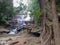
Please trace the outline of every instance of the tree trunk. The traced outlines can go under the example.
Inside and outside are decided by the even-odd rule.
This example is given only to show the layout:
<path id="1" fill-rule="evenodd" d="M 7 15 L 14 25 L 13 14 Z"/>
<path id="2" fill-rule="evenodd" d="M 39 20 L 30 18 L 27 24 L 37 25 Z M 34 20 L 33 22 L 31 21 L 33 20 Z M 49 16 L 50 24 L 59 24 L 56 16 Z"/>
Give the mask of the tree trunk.
<path id="1" fill-rule="evenodd" d="M 58 19 L 57 15 L 56 14 L 55 2 L 55 0 L 52 0 L 52 8 L 53 20 L 53 28 L 55 41 L 56 45 L 60 45 L 60 35 L 59 32 L 60 34 L 59 30 Z"/>

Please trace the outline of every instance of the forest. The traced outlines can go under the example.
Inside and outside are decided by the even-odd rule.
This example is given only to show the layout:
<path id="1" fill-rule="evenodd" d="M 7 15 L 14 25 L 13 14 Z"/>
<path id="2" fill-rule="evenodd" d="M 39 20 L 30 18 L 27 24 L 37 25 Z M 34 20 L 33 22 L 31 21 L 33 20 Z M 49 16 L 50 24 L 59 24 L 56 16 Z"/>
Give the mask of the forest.
<path id="1" fill-rule="evenodd" d="M 0 0 L 0 45 L 60 45 L 60 0 Z"/>

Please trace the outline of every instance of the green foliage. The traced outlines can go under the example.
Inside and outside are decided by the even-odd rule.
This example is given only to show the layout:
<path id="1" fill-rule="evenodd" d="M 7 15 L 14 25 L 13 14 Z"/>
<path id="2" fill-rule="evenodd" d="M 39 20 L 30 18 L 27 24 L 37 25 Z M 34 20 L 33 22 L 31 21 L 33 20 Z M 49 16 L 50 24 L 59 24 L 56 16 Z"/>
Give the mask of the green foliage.
<path id="1" fill-rule="evenodd" d="M 8 14 L 13 15 L 14 15 L 15 11 L 14 13 L 13 9 L 8 2 L 0 2 L 0 22 L 8 23 L 7 22 L 6 17 Z"/>
<path id="2" fill-rule="evenodd" d="M 57 11 L 59 11 L 60 13 L 60 0 L 56 0 L 56 5 Z"/>
<path id="3" fill-rule="evenodd" d="M 41 15 L 40 10 L 34 10 L 32 13 L 34 16 L 35 23 L 37 24 Z"/>
<path id="4" fill-rule="evenodd" d="M 7 23 L 6 16 L 3 16 L 1 20 L 3 24 L 4 23 Z"/>
<path id="5" fill-rule="evenodd" d="M 20 6 L 19 6 L 21 10 L 25 10 L 26 9 L 26 5 L 25 5 L 21 2 L 20 1 Z"/>
<path id="6" fill-rule="evenodd" d="M 39 0 L 31 0 L 32 4 L 31 2 L 29 9 L 30 8 L 31 15 L 34 15 L 36 25 L 38 22 L 41 14 L 40 9 L 40 7 L 38 1 Z"/>
<path id="7" fill-rule="evenodd" d="M 19 12 L 23 10 L 26 10 L 26 5 L 25 5 L 21 2 L 20 2 L 18 7 L 15 8 L 16 11 Z"/>
<path id="8" fill-rule="evenodd" d="M 60 5 L 56 5 L 57 9 L 56 7 L 57 11 L 59 11 L 60 13 Z"/>
<path id="9" fill-rule="evenodd" d="M 38 2 L 38 0 L 32 0 L 32 9 L 37 9 L 38 10 L 40 8 Z"/>
<path id="10" fill-rule="evenodd" d="M 8 11 L 7 8 L 8 5 L 5 3 L 5 4 L 1 2 L 0 3 L 0 13 L 6 14 L 7 12 L 5 11 Z"/>

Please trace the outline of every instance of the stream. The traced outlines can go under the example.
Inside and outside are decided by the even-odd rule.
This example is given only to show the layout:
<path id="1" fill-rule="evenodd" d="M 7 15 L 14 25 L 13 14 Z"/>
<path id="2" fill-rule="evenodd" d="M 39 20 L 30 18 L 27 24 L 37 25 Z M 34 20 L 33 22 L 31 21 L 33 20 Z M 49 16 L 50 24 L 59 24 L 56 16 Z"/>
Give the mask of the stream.
<path id="1" fill-rule="evenodd" d="M 34 18 L 30 17 L 30 15 L 16 15 L 14 19 L 12 19 L 16 21 L 14 22 L 18 22 L 15 24 L 18 26 L 14 27 L 13 26 L 8 30 L 10 30 L 8 34 L 14 34 L 18 33 L 18 30 L 23 28 L 26 27 L 27 23 L 25 22 L 33 21 L 33 19 Z M 13 25 L 13 24 L 12 23 L 12 25 Z"/>

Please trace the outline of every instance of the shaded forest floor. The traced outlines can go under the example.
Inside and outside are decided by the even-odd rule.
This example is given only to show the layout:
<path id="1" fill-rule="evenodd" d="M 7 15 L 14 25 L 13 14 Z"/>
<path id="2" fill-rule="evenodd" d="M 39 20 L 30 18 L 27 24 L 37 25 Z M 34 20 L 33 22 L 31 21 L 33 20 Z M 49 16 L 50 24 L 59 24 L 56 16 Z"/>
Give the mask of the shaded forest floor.
<path id="1" fill-rule="evenodd" d="M 17 34 L 13 34 L 9 35 L 11 34 L 6 34 L 4 33 L 5 34 L 0 34 L 0 45 L 40 45 L 40 41 L 39 38 L 41 37 L 35 37 L 32 35 L 28 34 L 26 30 L 25 31 L 21 31 L 21 32 Z M 6 32 L 6 29 L 2 27 L 0 27 L 0 31 L 4 31 L 5 30 Z"/>
<path id="2" fill-rule="evenodd" d="M 27 33 L 27 31 L 23 31 L 17 34 L 12 35 L 6 34 L 0 34 L 0 45 L 40 45 L 41 44 L 40 37 L 36 37 L 32 35 Z M 7 29 L 5 29 L 1 27 L 0 26 L 0 31 L 5 30 Z M 52 41 L 51 40 L 52 44 L 53 45 L 54 45 L 54 42 Z"/>

